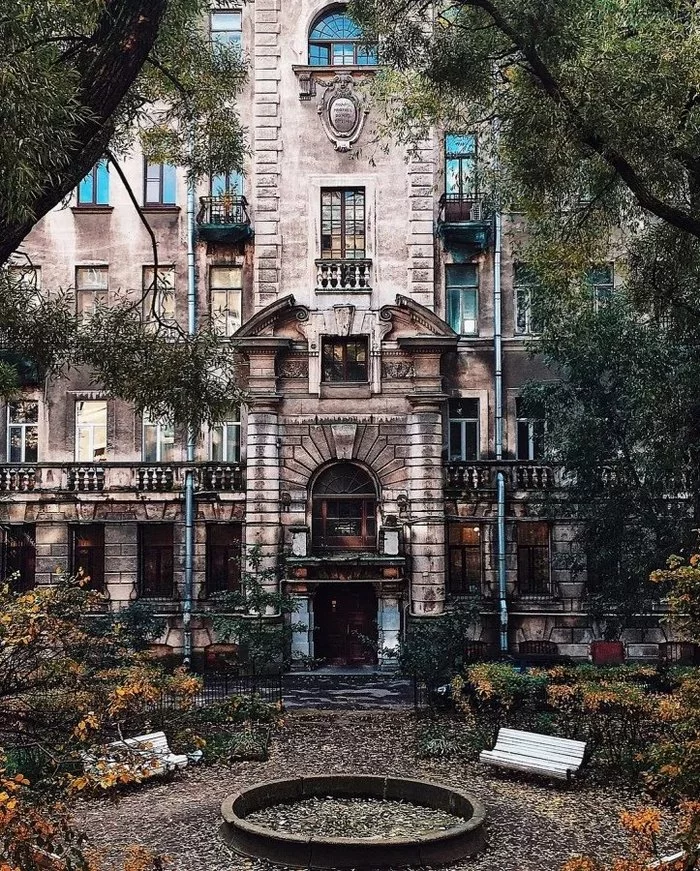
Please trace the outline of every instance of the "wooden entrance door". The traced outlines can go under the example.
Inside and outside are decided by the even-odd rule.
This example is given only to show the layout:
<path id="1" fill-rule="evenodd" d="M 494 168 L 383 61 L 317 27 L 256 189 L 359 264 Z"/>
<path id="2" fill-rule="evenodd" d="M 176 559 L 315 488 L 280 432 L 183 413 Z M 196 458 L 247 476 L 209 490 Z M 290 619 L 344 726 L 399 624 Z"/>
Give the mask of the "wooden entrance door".
<path id="1" fill-rule="evenodd" d="M 377 654 L 363 639 L 368 638 L 377 642 L 377 600 L 373 587 L 368 584 L 329 584 L 319 589 L 314 599 L 315 649 L 316 657 L 324 659 L 329 665 L 354 665 L 375 664 Z"/>

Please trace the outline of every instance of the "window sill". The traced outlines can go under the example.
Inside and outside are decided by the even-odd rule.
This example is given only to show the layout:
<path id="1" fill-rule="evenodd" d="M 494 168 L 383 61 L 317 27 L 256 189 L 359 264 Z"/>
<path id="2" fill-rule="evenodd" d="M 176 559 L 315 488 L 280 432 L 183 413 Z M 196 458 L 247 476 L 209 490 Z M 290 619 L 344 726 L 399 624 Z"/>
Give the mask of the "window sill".
<path id="1" fill-rule="evenodd" d="M 149 204 L 141 207 L 141 211 L 146 214 L 153 213 L 175 214 L 181 212 L 181 207 L 175 204 L 165 204 L 161 205 L 155 204 Z"/>
<path id="2" fill-rule="evenodd" d="M 377 64 L 368 65 L 354 64 L 348 65 L 292 65 L 293 72 L 298 76 L 313 73 L 330 74 L 337 75 L 342 72 L 349 73 L 362 73 L 364 72 L 374 74 L 382 68 Z"/>
<path id="3" fill-rule="evenodd" d="M 79 204 L 71 207 L 72 214 L 109 214 L 114 211 L 114 207 L 109 205 L 87 204 Z"/>
<path id="4" fill-rule="evenodd" d="M 369 383 L 348 383 L 335 382 L 331 383 L 321 383 L 320 398 L 370 398 L 371 395 Z"/>

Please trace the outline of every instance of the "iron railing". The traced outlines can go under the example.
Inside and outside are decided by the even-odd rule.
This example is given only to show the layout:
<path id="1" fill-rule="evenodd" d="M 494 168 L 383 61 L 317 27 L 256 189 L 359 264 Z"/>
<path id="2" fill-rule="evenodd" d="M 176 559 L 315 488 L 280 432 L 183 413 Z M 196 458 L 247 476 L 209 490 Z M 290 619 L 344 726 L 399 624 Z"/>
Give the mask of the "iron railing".
<path id="1" fill-rule="evenodd" d="M 477 193 L 458 192 L 443 194 L 440 201 L 439 221 L 443 223 L 483 222 L 487 220 L 486 210 L 482 200 Z"/>
<path id="2" fill-rule="evenodd" d="M 248 211 L 248 202 L 244 196 L 214 196 L 200 197 L 200 210 L 197 216 L 197 224 L 224 226 L 241 225 L 250 225 L 250 217 Z"/>

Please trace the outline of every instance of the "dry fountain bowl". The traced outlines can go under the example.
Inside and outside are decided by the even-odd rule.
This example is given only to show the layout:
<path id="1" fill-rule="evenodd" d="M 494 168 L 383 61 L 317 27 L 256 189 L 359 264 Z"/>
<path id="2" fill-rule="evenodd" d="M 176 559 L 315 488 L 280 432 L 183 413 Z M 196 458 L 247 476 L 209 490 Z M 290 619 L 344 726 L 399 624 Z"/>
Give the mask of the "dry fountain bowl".
<path id="1" fill-rule="evenodd" d="M 229 796 L 223 801 L 221 833 L 229 846 L 239 854 L 288 866 L 309 869 L 374 869 L 391 866 L 441 864 L 452 862 L 480 851 L 485 846 L 484 827 L 486 812 L 481 802 L 470 794 L 439 784 L 410 778 L 344 775 L 328 775 L 266 781 Z M 315 797 L 356 798 L 405 801 L 450 813 L 464 820 L 453 827 L 412 837 L 388 838 L 352 838 L 289 834 L 246 822 L 246 815 L 270 806 Z"/>

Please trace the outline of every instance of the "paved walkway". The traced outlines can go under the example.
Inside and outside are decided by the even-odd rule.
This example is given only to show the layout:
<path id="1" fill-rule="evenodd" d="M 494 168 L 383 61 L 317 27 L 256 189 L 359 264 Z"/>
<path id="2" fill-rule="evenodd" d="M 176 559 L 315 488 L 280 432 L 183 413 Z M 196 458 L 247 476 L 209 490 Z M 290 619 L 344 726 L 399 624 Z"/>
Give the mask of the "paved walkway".
<path id="1" fill-rule="evenodd" d="M 413 681 L 388 674 L 369 671 L 329 671 L 308 673 L 291 673 L 283 676 L 283 699 L 286 709 L 361 710 L 386 709 L 405 709 L 414 706 Z"/>

